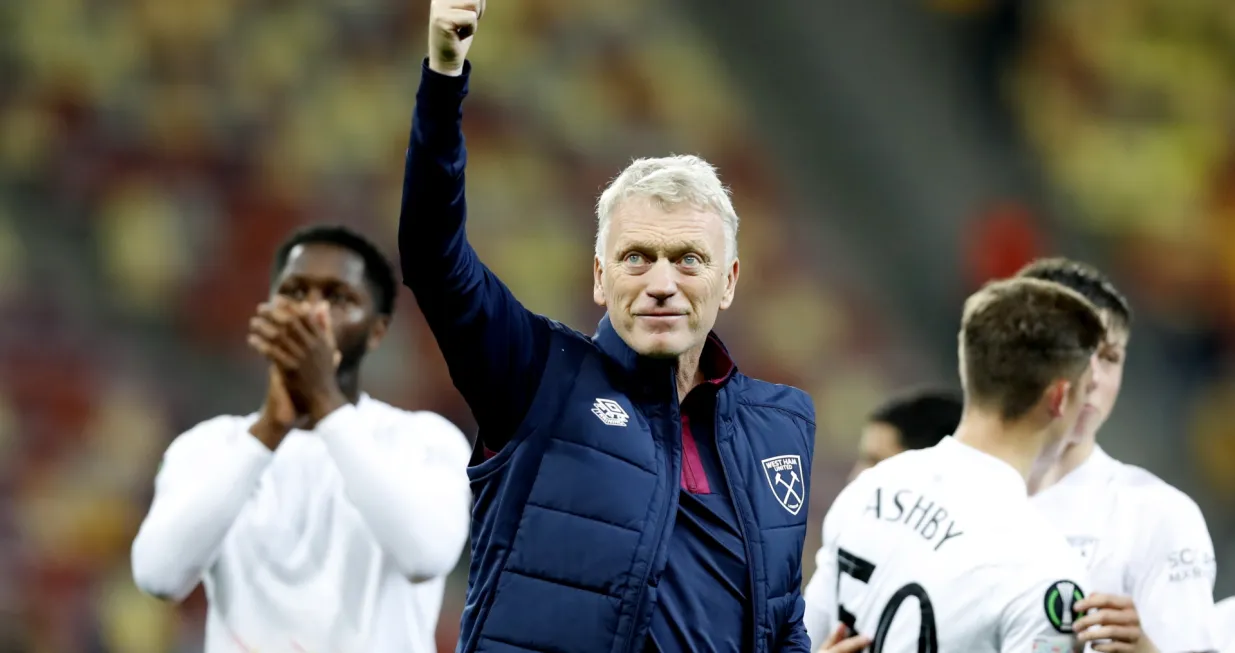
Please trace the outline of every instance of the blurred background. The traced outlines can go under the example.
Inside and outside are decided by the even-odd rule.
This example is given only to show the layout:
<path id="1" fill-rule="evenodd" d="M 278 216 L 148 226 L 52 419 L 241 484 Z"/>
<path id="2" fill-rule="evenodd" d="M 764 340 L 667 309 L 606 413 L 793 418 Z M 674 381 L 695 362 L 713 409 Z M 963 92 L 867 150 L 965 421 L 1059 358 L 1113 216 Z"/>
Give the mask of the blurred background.
<path id="1" fill-rule="evenodd" d="M 1219 553 L 1218 597 L 1235 593 L 1235 5 L 1226 0 L 811 0 L 494 0 L 479 31 L 467 117 L 472 238 L 482 255 L 530 307 L 590 333 L 600 315 L 590 301 L 592 203 L 605 182 L 633 156 L 694 152 L 718 164 L 742 215 L 740 293 L 719 328 L 746 373 L 799 386 L 814 394 L 819 416 L 808 574 L 822 516 L 844 480 L 864 414 L 890 392 L 911 383 L 955 384 L 955 333 L 962 299 L 978 285 L 1047 252 L 1081 257 L 1111 272 L 1139 311 L 1123 398 L 1100 440 L 1113 455 L 1148 468 L 1194 497 L 1204 511 Z M 129 576 L 128 547 L 148 504 L 159 455 L 174 436 L 205 417 L 256 410 L 264 391 L 263 366 L 243 344 L 247 317 L 265 295 L 272 252 L 290 229 L 314 221 L 346 222 L 393 248 L 404 149 L 424 41 L 427 0 L 22 0 L 0 3 L 0 455 L 0 629 L 7 652 L 189 653 L 200 650 L 204 600 L 172 608 L 137 594 Z M 401 406 L 442 412 L 470 433 L 474 427 L 407 292 L 390 338 L 369 362 L 365 381 L 372 394 Z M 455 574 L 438 629 L 441 651 L 452 651 L 465 580 Z"/>

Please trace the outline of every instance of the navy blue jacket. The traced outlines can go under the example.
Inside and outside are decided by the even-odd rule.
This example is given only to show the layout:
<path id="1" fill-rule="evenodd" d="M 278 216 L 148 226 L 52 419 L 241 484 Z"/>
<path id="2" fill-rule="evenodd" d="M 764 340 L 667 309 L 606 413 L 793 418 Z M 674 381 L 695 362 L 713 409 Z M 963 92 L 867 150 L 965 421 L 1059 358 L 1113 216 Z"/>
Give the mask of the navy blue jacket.
<path id="1" fill-rule="evenodd" d="M 481 430 L 471 474 L 475 496 L 468 591 L 458 652 L 640 653 L 644 645 L 677 508 L 681 460 L 681 428 L 673 363 L 642 358 L 627 346 L 605 318 L 592 338 L 526 310 L 476 255 L 465 236 L 464 170 L 466 158 L 461 127 L 461 107 L 470 66 L 460 78 L 445 77 L 423 68 L 407 157 L 399 242 L 405 284 L 411 288 L 443 352 L 454 383 L 469 403 Z M 754 641 L 743 644 L 743 651 L 810 651 L 802 619 L 801 563 L 807 520 L 808 483 L 815 430 L 813 404 L 805 392 L 735 374 L 717 393 L 715 425 L 717 446 L 744 537 L 750 576 Z M 490 442 L 501 442 L 497 453 L 481 453 Z"/>

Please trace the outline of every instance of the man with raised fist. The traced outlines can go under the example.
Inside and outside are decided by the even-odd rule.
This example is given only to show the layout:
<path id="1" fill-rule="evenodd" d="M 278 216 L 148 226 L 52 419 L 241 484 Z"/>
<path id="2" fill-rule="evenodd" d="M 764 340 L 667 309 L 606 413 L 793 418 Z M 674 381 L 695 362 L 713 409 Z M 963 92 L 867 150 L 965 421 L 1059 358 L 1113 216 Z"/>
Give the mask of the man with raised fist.
<path id="1" fill-rule="evenodd" d="M 461 106 L 468 89 L 470 66 L 465 59 L 486 7 L 475 0 L 434 0 L 431 6 L 428 59 L 423 67 L 407 157 L 399 242 L 405 284 L 410 287 L 481 430 L 470 469 L 475 497 L 469 587 L 458 652 L 564 651 L 586 653 L 809 651 L 800 586 L 815 424 L 812 401 L 800 390 L 759 381 L 741 374 L 712 328 L 720 311 L 731 306 L 738 278 L 737 214 L 713 167 L 695 155 L 636 160 L 609 185 L 597 202 L 593 300 L 607 312 L 590 338 L 527 310 L 480 260 L 466 238 Z"/>

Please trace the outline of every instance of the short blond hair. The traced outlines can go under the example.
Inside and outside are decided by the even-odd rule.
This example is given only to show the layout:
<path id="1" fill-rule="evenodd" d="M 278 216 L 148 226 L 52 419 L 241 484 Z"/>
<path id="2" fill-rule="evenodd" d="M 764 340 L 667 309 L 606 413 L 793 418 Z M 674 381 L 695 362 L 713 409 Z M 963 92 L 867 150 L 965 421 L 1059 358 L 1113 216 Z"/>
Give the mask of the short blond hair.
<path id="1" fill-rule="evenodd" d="M 600 195 L 596 205 L 597 227 L 595 242 L 595 255 L 603 264 L 606 237 L 613 212 L 626 200 L 637 197 L 653 200 L 663 208 L 686 206 L 716 214 L 722 220 L 726 241 L 726 260 L 731 263 L 737 256 L 737 238 L 739 218 L 732 204 L 730 191 L 721 181 L 714 166 L 702 158 L 692 155 L 676 155 L 666 157 L 636 159 L 617 176 Z"/>

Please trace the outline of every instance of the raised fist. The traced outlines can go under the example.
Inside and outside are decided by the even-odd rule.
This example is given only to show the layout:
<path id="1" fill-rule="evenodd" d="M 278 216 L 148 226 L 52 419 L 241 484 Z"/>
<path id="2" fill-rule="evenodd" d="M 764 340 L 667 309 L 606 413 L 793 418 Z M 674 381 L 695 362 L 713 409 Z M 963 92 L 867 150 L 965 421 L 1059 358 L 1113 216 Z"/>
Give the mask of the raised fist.
<path id="1" fill-rule="evenodd" d="M 462 71 L 465 59 L 485 6 L 485 0 L 431 0 L 428 41 L 429 45 L 429 68 L 440 74 L 457 77 Z"/>

